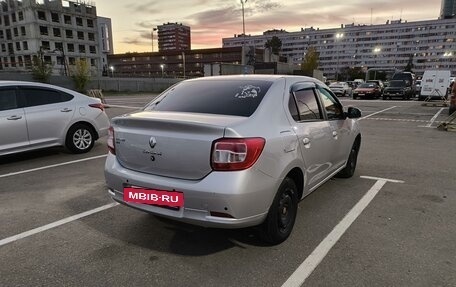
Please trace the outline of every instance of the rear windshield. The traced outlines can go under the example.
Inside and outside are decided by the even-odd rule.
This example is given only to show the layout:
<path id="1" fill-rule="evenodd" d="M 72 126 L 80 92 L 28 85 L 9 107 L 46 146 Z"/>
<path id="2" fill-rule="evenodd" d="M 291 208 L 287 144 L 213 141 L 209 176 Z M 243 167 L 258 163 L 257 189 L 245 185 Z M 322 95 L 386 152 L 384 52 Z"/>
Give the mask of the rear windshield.
<path id="1" fill-rule="evenodd" d="M 365 83 L 361 84 L 357 87 L 362 88 L 376 88 L 377 86 L 377 84 L 373 83 Z"/>
<path id="2" fill-rule="evenodd" d="M 397 73 L 399 74 L 394 74 L 392 79 L 395 80 L 412 80 L 412 78 L 413 78 L 411 74 L 401 73 Z"/>
<path id="3" fill-rule="evenodd" d="M 270 81 L 252 80 L 209 80 L 207 81 L 202 80 L 196 81 L 181 82 L 165 92 L 147 106 L 144 110 L 202 113 L 239 116 L 243 116 L 248 117 L 253 114 L 272 84 Z"/>

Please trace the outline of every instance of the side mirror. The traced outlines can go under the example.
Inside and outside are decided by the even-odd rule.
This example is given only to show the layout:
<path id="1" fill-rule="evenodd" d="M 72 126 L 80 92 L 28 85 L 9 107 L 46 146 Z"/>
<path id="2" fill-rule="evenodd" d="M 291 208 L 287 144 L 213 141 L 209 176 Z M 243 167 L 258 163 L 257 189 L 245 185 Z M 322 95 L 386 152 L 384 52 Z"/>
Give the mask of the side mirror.
<path id="1" fill-rule="evenodd" d="M 362 117 L 361 116 L 361 110 L 357 109 L 359 108 L 352 107 L 348 107 L 347 116 L 347 117 L 353 119 Z"/>

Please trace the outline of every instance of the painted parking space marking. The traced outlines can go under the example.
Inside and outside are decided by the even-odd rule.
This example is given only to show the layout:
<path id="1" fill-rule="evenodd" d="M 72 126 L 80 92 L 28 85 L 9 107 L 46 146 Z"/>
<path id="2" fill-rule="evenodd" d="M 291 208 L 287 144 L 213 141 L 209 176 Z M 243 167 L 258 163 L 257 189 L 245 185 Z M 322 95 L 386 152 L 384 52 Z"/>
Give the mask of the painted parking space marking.
<path id="1" fill-rule="evenodd" d="M 5 238 L 0 241 L 0 247 L 2 246 L 16 241 L 51 229 L 65 224 L 88 216 L 108 209 L 116 206 L 120 204 L 114 202 L 106 205 L 101 206 L 97 208 L 87 211 L 65 218 L 43 226 L 32 229 L 10 237 Z"/>
<path id="2" fill-rule="evenodd" d="M 430 122 L 427 120 L 408 119 L 403 119 L 387 118 L 383 118 L 377 117 L 375 118 L 366 118 L 369 120 L 387 121 L 394 121 L 409 122 L 426 123 Z M 434 121 L 434 123 L 441 123 L 441 121 Z"/>
<path id="3" fill-rule="evenodd" d="M 138 110 L 144 108 L 142 107 L 129 106 L 121 105 L 117 105 L 105 104 L 103 105 L 107 108 L 116 108 L 133 109 Z"/>
<path id="4" fill-rule="evenodd" d="M 72 161 L 45 166 L 26 170 L 15 172 L 0 175 L 0 178 L 4 178 L 22 174 L 38 171 L 52 168 L 57 167 L 73 164 L 92 160 L 107 157 L 107 154 L 103 154 L 105 155 L 101 155 Z"/>
<path id="5" fill-rule="evenodd" d="M 324 239 L 320 243 L 287 280 L 281 287 L 296 287 L 301 286 L 312 273 L 318 265 L 319 265 L 329 252 L 351 225 L 376 196 L 386 183 L 404 183 L 404 181 L 398 180 L 366 176 L 360 177 L 364 179 L 376 180 L 375 184 L 370 189 L 355 205 Z"/>
<path id="6" fill-rule="evenodd" d="M 370 117 L 381 113 L 395 108 L 398 106 L 393 106 L 382 110 L 368 115 L 360 118 L 359 120 L 361 120 L 366 119 Z"/>
<path id="7" fill-rule="evenodd" d="M 445 108 L 441 108 L 433 117 L 429 122 L 429 124 L 425 126 L 429 128 L 432 127 L 433 124 L 437 118 L 442 112 Z"/>

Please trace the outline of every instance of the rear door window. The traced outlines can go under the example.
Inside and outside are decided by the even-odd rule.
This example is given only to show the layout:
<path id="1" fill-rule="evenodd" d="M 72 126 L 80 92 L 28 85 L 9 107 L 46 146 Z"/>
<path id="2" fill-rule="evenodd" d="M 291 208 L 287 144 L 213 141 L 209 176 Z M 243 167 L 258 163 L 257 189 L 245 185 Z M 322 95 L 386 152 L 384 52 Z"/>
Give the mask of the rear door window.
<path id="1" fill-rule="evenodd" d="M 0 89 L 0 111 L 9 110 L 19 108 L 19 106 L 17 100 L 16 93 L 15 89 Z"/>
<path id="2" fill-rule="evenodd" d="M 253 114 L 261 102 L 264 96 L 272 85 L 272 81 L 252 80 L 208 80 L 204 81 L 195 81 L 183 82 L 171 88 L 147 106 L 145 110 L 178 112 L 201 113 L 240 116 L 248 117 Z"/>
<path id="3" fill-rule="evenodd" d="M 319 120 L 323 118 L 320 112 L 318 102 L 313 88 L 307 88 L 293 92 L 290 96 L 289 105 L 289 109 L 292 116 L 294 120 L 299 121 Z"/>
<path id="4" fill-rule="evenodd" d="M 59 91 L 48 89 L 29 87 L 21 87 L 20 89 L 21 95 L 25 102 L 25 107 L 38 106 L 42 105 L 53 104 L 63 102 L 68 100 L 68 97 L 64 97 Z"/>

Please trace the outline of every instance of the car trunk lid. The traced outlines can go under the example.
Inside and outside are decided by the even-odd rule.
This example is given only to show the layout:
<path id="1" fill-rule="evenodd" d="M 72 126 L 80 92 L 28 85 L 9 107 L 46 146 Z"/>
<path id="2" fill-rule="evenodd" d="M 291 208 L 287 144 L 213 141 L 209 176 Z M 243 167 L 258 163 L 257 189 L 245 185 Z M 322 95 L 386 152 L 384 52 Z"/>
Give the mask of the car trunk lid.
<path id="1" fill-rule="evenodd" d="M 113 119 L 113 124 L 115 132 L 116 156 L 122 166 L 135 171 L 156 175 L 191 180 L 197 180 L 203 178 L 212 171 L 210 163 L 211 150 L 213 141 L 224 136 L 225 128 L 246 119 L 246 117 L 190 113 L 144 111 Z"/>

